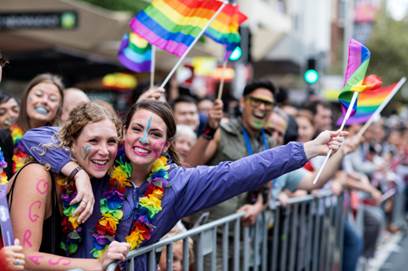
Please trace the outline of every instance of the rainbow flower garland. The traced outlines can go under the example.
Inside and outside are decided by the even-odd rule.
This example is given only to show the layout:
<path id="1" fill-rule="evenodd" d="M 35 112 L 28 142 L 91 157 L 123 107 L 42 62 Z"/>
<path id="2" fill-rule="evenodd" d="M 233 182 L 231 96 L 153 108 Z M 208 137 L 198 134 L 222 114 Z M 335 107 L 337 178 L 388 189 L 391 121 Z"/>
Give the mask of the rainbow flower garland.
<path id="1" fill-rule="evenodd" d="M 75 183 L 64 176 L 58 176 L 56 181 L 58 186 L 61 187 L 61 196 L 63 211 L 62 221 L 61 221 L 63 237 L 60 246 L 66 253 L 67 256 L 74 254 L 78 250 L 78 246 L 82 239 L 81 235 L 82 229 L 82 225 L 79 224 L 77 220 L 78 216 L 72 216 L 79 204 L 70 205 L 71 200 L 76 196 L 76 190 Z"/>
<path id="2" fill-rule="evenodd" d="M 114 239 L 117 231 L 117 227 L 123 216 L 123 201 L 125 200 L 126 188 L 131 186 L 130 178 L 132 173 L 132 169 L 131 165 L 127 160 L 123 149 L 121 149 L 110 176 L 108 188 L 103 194 L 104 198 L 100 199 L 100 207 L 101 217 L 97 222 L 93 236 L 93 248 L 90 253 L 96 258 L 100 257 Z M 155 227 L 152 222 L 158 213 L 162 210 L 161 201 L 164 194 L 164 189 L 170 186 L 169 181 L 167 158 L 162 156 L 153 163 L 152 170 L 147 179 L 148 185 L 144 194 L 139 200 L 136 211 L 136 218 L 132 225 L 130 233 L 125 239 L 130 244 L 131 249 L 135 249 L 144 241 L 150 239 L 151 233 Z M 69 254 L 75 253 L 81 240 L 81 234 L 82 228 L 77 222 L 76 218 L 72 215 L 77 206 L 70 206 L 69 203 L 75 195 L 75 188 L 73 184 L 69 184 L 65 181 L 62 196 L 64 212 L 63 224 L 63 231 L 65 239 L 61 247 Z"/>
<path id="3" fill-rule="evenodd" d="M 10 127 L 11 134 L 13 141 L 14 147 L 14 151 L 12 159 L 13 161 L 13 174 L 17 172 L 19 169 L 23 167 L 28 157 L 28 153 L 25 153 L 24 149 L 21 143 L 20 142 L 23 136 L 23 130 L 17 125 L 15 124 Z"/>
<path id="4" fill-rule="evenodd" d="M 28 156 L 20 142 L 24 134 L 22 129 L 16 124 L 15 124 L 10 127 L 10 130 L 14 148 L 12 160 L 13 161 L 12 168 L 12 172 L 13 174 L 17 172 L 25 163 Z M 8 166 L 4 158 L 4 154 L 0 149 L 0 166 L 3 170 L 0 174 L 0 183 L 4 184 L 8 182 L 7 174 L 6 173 L 4 169 Z"/>
<path id="5" fill-rule="evenodd" d="M 4 169 L 7 167 L 7 162 L 5 160 L 3 152 L 0 147 L 0 166 L 1 170 L 0 177 L 0 184 L 7 184 L 8 182 L 7 175 Z"/>

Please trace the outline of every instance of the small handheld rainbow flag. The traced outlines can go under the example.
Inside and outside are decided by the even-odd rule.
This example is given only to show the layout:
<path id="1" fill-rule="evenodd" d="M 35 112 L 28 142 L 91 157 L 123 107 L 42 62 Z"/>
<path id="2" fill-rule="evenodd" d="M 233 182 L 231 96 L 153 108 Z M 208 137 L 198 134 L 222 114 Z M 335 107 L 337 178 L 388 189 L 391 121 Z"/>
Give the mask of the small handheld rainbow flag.
<path id="1" fill-rule="evenodd" d="M 364 83 L 371 86 L 368 89 L 360 94 L 357 103 L 356 111 L 354 115 L 349 118 L 346 123 L 350 125 L 351 124 L 360 124 L 366 122 L 371 116 L 376 111 L 392 92 L 397 83 L 395 83 L 386 87 L 381 87 L 381 81 L 378 77 L 374 75 L 369 75 L 364 81 L 371 81 L 371 83 Z M 338 119 L 338 124 L 342 122 L 343 118 Z"/>
<path id="2" fill-rule="evenodd" d="M 364 85 L 364 80 L 365 76 L 368 66 L 371 54 L 367 47 L 362 44 L 356 40 L 351 39 L 349 43 L 348 61 L 346 70 L 344 78 L 344 86 L 339 95 L 339 101 L 342 105 L 343 114 L 347 111 L 354 92 L 361 92 L 367 89 L 367 85 Z M 356 102 L 353 107 L 353 114 L 357 106 Z"/>
<path id="3" fill-rule="evenodd" d="M 224 45 L 226 49 L 225 59 L 228 59 L 233 50 L 240 45 L 240 40 L 239 27 L 246 19 L 247 21 L 247 16 L 239 11 L 239 6 L 237 5 L 227 4 L 221 12 L 211 24 L 206 31 L 205 34 L 208 37 L 219 43 Z"/>
<path id="4" fill-rule="evenodd" d="M 152 52 L 151 45 L 144 39 L 134 33 L 130 32 L 125 34 L 122 39 L 118 53 L 118 58 L 122 65 L 133 71 L 138 72 L 148 72 L 150 71 Z"/>
<path id="5" fill-rule="evenodd" d="M 180 57 L 186 51 L 209 21 L 213 15 L 221 6 L 222 2 L 215 0 L 153 0 L 151 4 L 139 13 L 131 20 L 130 25 L 134 32 L 145 38 L 148 42 L 157 47 L 170 53 Z"/>

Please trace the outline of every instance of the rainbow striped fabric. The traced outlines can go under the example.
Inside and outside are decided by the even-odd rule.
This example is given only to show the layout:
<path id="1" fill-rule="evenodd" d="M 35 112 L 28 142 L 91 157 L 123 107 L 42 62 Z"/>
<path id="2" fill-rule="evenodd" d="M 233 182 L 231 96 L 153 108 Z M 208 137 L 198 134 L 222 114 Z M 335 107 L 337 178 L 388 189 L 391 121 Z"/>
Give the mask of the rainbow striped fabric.
<path id="1" fill-rule="evenodd" d="M 150 43 L 155 46 L 172 54 L 180 56 L 185 52 L 202 30 L 214 14 L 221 6 L 222 2 L 215 0 L 153 0 L 151 4 L 143 10 L 138 13 L 130 22 L 130 26 L 133 31 L 143 37 Z"/>
<path id="2" fill-rule="evenodd" d="M 344 79 L 344 86 L 339 95 L 339 101 L 342 105 L 343 115 L 347 110 L 354 92 L 361 92 L 367 89 L 367 87 L 364 83 L 364 80 L 368 66 L 371 54 L 367 47 L 362 44 L 356 40 L 351 39 L 349 43 L 348 52 L 348 61 Z M 353 107 L 353 112 L 355 112 L 357 106 L 357 102 Z"/>
<path id="3" fill-rule="evenodd" d="M 130 32 L 125 34 L 122 39 L 118 53 L 118 59 L 122 65 L 131 70 L 135 72 L 150 72 L 152 51 L 151 46 L 146 40 L 134 33 Z"/>
<path id="4" fill-rule="evenodd" d="M 229 4 L 224 7 L 220 13 L 207 29 L 205 35 L 210 38 L 219 43 L 224 45 L 226 49 L 225 59 L 227 59 L 234 49 L 240 45 L 240 40 L 239 27 L 246 19 L 247 21 L 247 16 L 239 11 L 239 7 L 240 6 L 236 5 Z"/>
<path id="5" fill-rule="evenodd" d="M 371 88 L 359 94 L 359 96 L 357 104 L 357 108 L 355 114 L 351 117 L 349 119 L 346 123 L 350 125 L 351 124 L 358 124 L 366 122 L 376 110 L 385 100 L 391 93 L 395 87 L 396 83 L 385 87 L 381 87 L 381 82 L 379 78 L 375 79 L 373 75 L 371 75 L 366 78 L 366 80 L 371 80 Z M 343 118 L 339 118 L 338 125 L 343 121 Z M 371 77 L 373 79 L 368 79 Z"/>

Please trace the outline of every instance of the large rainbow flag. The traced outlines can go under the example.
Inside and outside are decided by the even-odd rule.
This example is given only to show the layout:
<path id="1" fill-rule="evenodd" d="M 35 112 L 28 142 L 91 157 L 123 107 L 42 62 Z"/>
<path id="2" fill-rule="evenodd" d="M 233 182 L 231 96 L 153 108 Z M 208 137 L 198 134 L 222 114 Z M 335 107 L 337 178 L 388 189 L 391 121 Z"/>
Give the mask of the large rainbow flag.
<path id="1" fill-rule="evenodd" d="M 122 65 L 133 71 L 138 72 L 150 72 L 152 52 L 151 45 L 144 39 L 134 33 L 130 32 L 125 34 L 122 39 L 118 53 L 118 58 Z"/>
<path id="2" fill-rule="evenodd" d="M 153 0 L 151 4 L 143 10 L 138 13 L 130 22 L 130 26 L 134 32 L 145 38 L 148 42 L 155 46 L 172 54 L 180 56 L 185 52 L 209 21 L 217 10 L 221 7 L 222 2 L 215 0 Z"/>
<path id="3" fill-rule="evenodd" d="M 339 101 L 342 106 L 343 115 L 347 111 L 354 92 L 361 92 L 365 91 L 368 87 L 364 84 L 364 80 L 368 66 L 371 54 L 367 47 L 362 44 L 356 40 L 351 39 L 349 43 L 348 52 L 348 61 L 344 78 L 344 86 L 339 95 Z M 357 103 L 355 103 L 353 107 L 353 114 L 357 107 Z"/>
<path id="4" fill-rule="evenodd" d="M 346 123 L 349 125 L 354 124 L 360 124 L 366 122 L 374 113 L 381 105 L 386 99 L 393 91 L 397 84 L 395 83 L 385 87 L 381 87 L 381 84 L 377 84 L 372 88 L 367 90 L 361 93 L 360 93 L 357 104 L 357 108 L 355 114 L 351 117 L 349 119 Z M 343 121 L 343 117 L 338 120 L 338 125 Z"/>
<path id="5" fill-rule="evenodd" d="M 240 40 L 239 27 L 246 19 L 247 21 L 247 16 L 239 11 L 239 6 L 237 5 L 227 4 L 221 12 L 211 24 L 206 31 L 205 34 L 208 37 L 219 43 L 224 45 L 226 49 L 226 53 L 225 58 L 227 59 L 234 49 L 240 45 Z"/>

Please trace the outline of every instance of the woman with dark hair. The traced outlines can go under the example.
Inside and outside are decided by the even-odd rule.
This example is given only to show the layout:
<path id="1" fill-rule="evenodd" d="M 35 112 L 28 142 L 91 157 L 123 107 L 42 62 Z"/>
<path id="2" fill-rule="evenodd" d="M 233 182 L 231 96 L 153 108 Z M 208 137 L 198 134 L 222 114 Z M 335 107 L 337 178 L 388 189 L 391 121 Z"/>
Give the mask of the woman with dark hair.
<path id="1" fill-rule="evenodd" d="M 104 194 L 99 191 L 94 195 L 100 204 L 86 223 L 95 230 L 86 233 L 88 240 L 77 253 L 77 257 L 99 257 L 112 240 L 125 241 L 134 249 L 154 243 L 167 233 L 181 218 L 214 205 L 227 199 L 260 186 L 270 180 L 302 166 L 307 160 L 317 155 L 326 154 L 330 149 L 337 150 L 345 133 L 325 131 L 312 141 L 303 144 L 294 142 L 231 162 L 223 162 L 216 166 L 202 166 L 194 168 L 184 168 L 178 165 L 178 157 L 173 148 L 173 142 L 176 132 L 176 125 L 170 107 L 163 102 L 151 101 L 141 101 L 130 108 L 123 127 L 124 132 L 123 149 L 116 158 L 116 162 L 109 175 L 109 186 Z M 31 150 L 31 154 L 43 163 L 47 162 L 57 168 L 61 168 L 54 158 L 61 155 L 61 150 L 51 149 L 44 154 L 36 151 L 44 143 L 48 142 L 53 133 L 49 129 L 43 128 L 27 132 L 23 140 L 26 149 Z M 135 270 L 147 270 L 147 259 L 145 255 L 135 258 Z M 125 185 L 127 189 L 123 189 L 120 185 Z M 89 236 L 94 240 L 89 242 Z"/>
<path id="2" fill-rule="evenodd" d="M 51 74 L 40 74 L 31 80 L 28 84 L 22 98 L 20 112 L 16 123 L 7 129 L 0 131 L 0 146 L 4 156 L 5 160 L 0 161 L 3 168 L 1 179 L 4 183 L 23 165 L 28 155 L 21 149 L 19 142 L 25 132 L 30 129 L 47 125 L 56 125 L 62 110 L 63 92 L 64 87 L 61 80 L 58 76 Z"/>
<path id="3" fill-rule="evenodd" d="M 0 129 L 7 129 L 16 122 L 17 118 L 18 118 L 20 109 L 19 105 L 17 101 L 14 97 L 7 94 L 8 93 L 0 92 Z"/>

